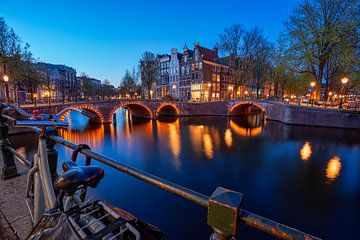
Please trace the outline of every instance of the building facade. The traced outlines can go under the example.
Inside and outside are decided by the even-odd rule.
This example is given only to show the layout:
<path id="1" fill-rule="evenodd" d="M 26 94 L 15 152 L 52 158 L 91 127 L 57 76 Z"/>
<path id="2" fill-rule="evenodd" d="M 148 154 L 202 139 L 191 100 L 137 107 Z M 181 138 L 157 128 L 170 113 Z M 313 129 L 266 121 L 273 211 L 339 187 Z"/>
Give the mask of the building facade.
<path id="1" fill-rule="evenodd" d="M 168 95 L 169 93 L 169 70 L 170 60 L 171 56 L 167 54 L 160 54 L 162 55 L 157 55 L 159 70 L 159 75 L 156 82 L 156 97 L 158 98 L 162 98 Z"/>
<path id="2" fill-rule="evenodd" d="M 180 64 L 182 56 L 182 54 L 177 52 L 177 50 L 178 49 L 175 48 L 171 49 L 171 56 L 169 64 L 169 92 L 171 97 L 175 99 L 179 99 L 179 91 L 180 71 Z"/>
<path id="3" fill-rule="evenodd" d="M 180 63 L 180 70 L 179 91 L 179 99 L 182 101 L 187 101 L 191 99 L 191 84 L 192 76 L 191 71 L 192 63 L 193 51 L 191 50 L 185 45 L 183 49 L 183 52 L 182 57 Z"/>
<path id="4" fill-rule="evenodd" d="M 37 67 L 41 75 L 41 80 L 38 86 L 37 92 L 37 96 L 40 98 L 65 99 L 74 98 L 80 95 L 81 89 L 81 85 L 76 76 L 76 69 L 63 65 L 58 65 L 46 63 L 37 63 L 35 66 Z"/>

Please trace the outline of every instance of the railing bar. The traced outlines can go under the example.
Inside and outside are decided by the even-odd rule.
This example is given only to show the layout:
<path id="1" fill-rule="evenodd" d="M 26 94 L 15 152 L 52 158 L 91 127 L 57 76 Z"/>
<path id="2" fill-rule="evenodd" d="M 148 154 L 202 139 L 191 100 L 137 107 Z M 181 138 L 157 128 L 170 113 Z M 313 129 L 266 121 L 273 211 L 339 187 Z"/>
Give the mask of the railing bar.
<path id="1" fill-rule="evenodd" d="M 239 219 L 248 226 L 255 228 L 261 231 L 269 234 L 280 239 L 289 240 L 297 240 L 304 239 L 309 240 L 313 239 L 316 240 L 320 239 L 309 234 L 302 232 L 298 230 L 282 224 L 269 219 L 258 215 L 246 210 L 241 209 L 239 213 Z"/>
<path id="2" fill-rule="evenodd" d="M 16 150 L 9 146 L 6 146 L 6 150 L 7 149 L 16 156 L 21 163 L 28 166 L 29 167 L 31 166 L 31 162 L 29 161 L 23 156 L 16 151 Z"/>
<path id="3" fill-rule="evenodd" d="M 122 172 L 137 178 L 169 192 L 191 201 L 199 205 L 207 208 L 209 204 L 209 197 L 176 184 L 152 175 L 137 169 L 132 168 L 107 157 L 89 150 L 84 149 L 79 151 L 86 156 L 88 156 Z M 258 215 L 246 210 L 241 209 L 239 213 L 239 220 L 247 225 L 274 236 L 280 239 L 288 240 L 319 239 L 311 235 L 307 234 L 295 229 Z M 58 143 L 75 150 L 77 145 L 62 138 L 57 136 L 50 136 L 50 138 Z"/>

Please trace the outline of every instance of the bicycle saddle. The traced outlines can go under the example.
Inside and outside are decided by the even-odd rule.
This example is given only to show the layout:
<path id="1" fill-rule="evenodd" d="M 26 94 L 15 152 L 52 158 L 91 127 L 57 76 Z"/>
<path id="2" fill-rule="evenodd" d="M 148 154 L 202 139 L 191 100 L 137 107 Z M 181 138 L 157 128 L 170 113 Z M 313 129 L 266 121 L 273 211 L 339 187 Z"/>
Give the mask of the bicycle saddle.
<path id="1" fill-rule="evenodd" d="M 54 188 L 62 191 L 67 195 L 72 195 L 75 193 L 79 186 L 83 185 L 85 187 L 89 186 L 95 188 L 104 176 L 104 172 L 103 168 L 95 166 L 78 166 L 75 162 L 71 161 L 65 161 L 62 166 L 64 173 L 58 176 L 54 183 Z"/>

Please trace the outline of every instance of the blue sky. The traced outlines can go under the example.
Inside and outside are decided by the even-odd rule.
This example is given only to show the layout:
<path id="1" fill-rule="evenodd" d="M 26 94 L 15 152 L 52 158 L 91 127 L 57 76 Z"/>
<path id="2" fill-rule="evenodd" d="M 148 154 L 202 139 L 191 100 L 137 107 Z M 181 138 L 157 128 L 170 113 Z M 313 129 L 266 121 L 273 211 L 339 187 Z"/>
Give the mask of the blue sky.
<path id="1" fill-rule="evenodd" d="M 296 4 L 298 0 L 254 0 L 250 1 L 234 0 L 212 1 L 199 0 L 195 1 L 187 0 L 178 1 L 142 0 L 123 1 L 119 0 L 87 0 L 81 1 L 59 0 L 26 0 L 0 0 L 0 16 L 4 17 L 7 24 L 13 28 L 23 41 L 29 43 L 34 56 L 42 61 L 57 64 L 63 64 L 74 67 L 78 73 L 84 72 L 93 77 L 100 79 L 109 79 L 114 85 L 118 85 L 126 69 L 131 69 L 136 66 L 142 53 L 147 50 L 157 53 L 169 52 L 172 47 L 176 47 L 181 50 L 186 42 L 190 48 L 195 41 L 206 47 L 213 47 L 223 29 L 235 23 L 242 23 L 248 28 L 258 25 L 263 28 L 265 34 L 271 42 L 275 42 L 283 27 L 282 23 Z"/>

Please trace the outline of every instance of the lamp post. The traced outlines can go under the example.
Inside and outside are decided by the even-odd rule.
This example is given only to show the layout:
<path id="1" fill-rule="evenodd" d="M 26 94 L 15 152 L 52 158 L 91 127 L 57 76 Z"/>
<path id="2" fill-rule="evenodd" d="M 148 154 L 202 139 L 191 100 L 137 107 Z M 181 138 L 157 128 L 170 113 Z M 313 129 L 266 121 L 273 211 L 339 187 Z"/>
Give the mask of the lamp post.
<path id="1" fill-rule="evenodd" d="M 33 100 L 34 106 L 37 106 L 37 99 L 38 95 L 39 94 L 35 93 L 33 95 Z"/>
<path id="2" fill-rule="evenodd" d="M 172 97 L 175 97 L 176 93 L 175 95 L 176 91 L 176 86 L 174 83 L 172 86 L 173 91 L 172 92 Z"/>
<path id="3" fill-rule="evenodd" d="M 313 97 L 314 93 L 314 88 L 316 84 L 316 82 L 312 81 L 310 84 L 310 85 L 312 89 L 311 94 L 311 105 L 313 108 L 314 104 L 314 95 Z"/>
<path id="4" fill-rule="evenodd" d="M 327 100 L 330 104 L 331 107 L 331 103 L 332 101 L 331 102 L 332 98 L 331 100 L 333 93 L 330 91 L 328 94 L 328 100 Z M 328 104 L 325 104 L 325 109 L 327 105 Z"/>
<path id="5" fill-rule="evenodd" d="M 345 96 L 345 85 L 348 83 L 349 79 L 345 77 L 341 79 L 342 87 L 342 96 L 340 96 L 339 110 L 340 109 L 342 109 L 343 99 Z"/>
<path id="6" fill-rule="evenodd" d="M 4 75 L 3 78 L 5 84 L 6 92 L 6 97 L 5 102 L 8 101 L 9 101 L 9 86 L 8 88 L 9 77 L 6 75 Z"/>

